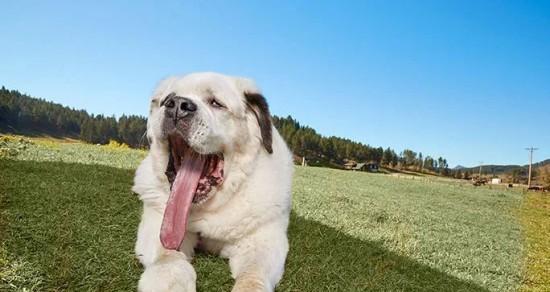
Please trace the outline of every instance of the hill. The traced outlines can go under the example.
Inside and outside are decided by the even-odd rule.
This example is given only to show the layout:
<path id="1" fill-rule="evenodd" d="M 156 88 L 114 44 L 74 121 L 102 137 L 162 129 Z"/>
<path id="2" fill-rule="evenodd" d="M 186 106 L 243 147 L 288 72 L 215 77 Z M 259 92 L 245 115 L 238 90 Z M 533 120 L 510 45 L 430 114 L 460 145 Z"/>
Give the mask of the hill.
<path id="1" fill-rule="evenodd" d="M 106 144 L 111 140 L 115 140 L 137 148 L 146 146 L 144 135 L 146 127 L 146 120 L 142 117 L 134 115 L 128 116 L 124 115 L 119 118 L 89 114 L 84 110 L 77 110 L 55 103 L 23 94 L 15 90 L 9 90 L 2 86 L 0 90 L 0 132 L 41 136 L 45 135 L 57 137 L 67 137 L 80 139 L 87 142 L 97 144 Z"/>
<path id="2" fill-rule="evenodd" d="M 482 165 L 482 176 L 497 176 L 503 178 L 506 182 L 521 183 L 527 184 L 528 172 L 528 164 L 524 165 Z M 550 185 L 550 159 L 547 159 L 533 164 L 533 184 Z M 459 169 L 463 172 L 467 171 L 474 175 L 479 173 L 480 166 L 477 166 L 468 168 L 464 167 Z"/>
<path id="3" fill-rule="evenodd" d="M 550 165 L 550 159 L 546 159 L 546 160 L 541 161 L 533 164 L 533 166 L 538 167 L 543 167 L 549 165 Z"/>
<path id="4" fill-rule="evenodd" d="M 523 166 L 517 165 L 483 165 L 481 166 L 482 170 L 482 174 L 492 174 L 499 175 L 508 172 L 510 172 L 515 169 L 521 168 Z M 473 173 L 478 173 L 480 168 L 479 164 L 478 166 L 470 167 L 463 167 L 462 170 L 467 171 L 469 171 Z"/>
<path id="5" fill-rule="evenodd" d="M 90 114 L 84 110 L 77 110 L 55 103 L 23 94 L 16 90 L 9 90 L 2 86 L 0 90 L 0 132 L 30 135 L 45 135 L 76 138 L 94 144 L 106 144 L 113 140 L 138 148 L 147 147 L 147 140 L 144 135 L 146 131 L 146 118 L 141 116 L 133 115 L 128 116 L 124 115 L 119 118 Z M 398 154 L 390 148 L 375 147 L 348 139 L 334 136 L 326 137 L 316 132 L 313 128 L 301 124 L 289 115 L 287 118 L 274 116 L 273 123 L 287 142 L 293 152 L 298 158 L 306 157 L 311 165 L 335 167 L 342 167 L 343 163 L 349 160 L 360 161 L 371 161 L 391 167 L 417 167 L 424 164 L 427 170 L 445 174 L 449 173 L 446 159 L 440 157 L 436 159 L 408 149 Z"/>
<path id="6" fill-rule="evenodd" d="M 527 168 L 528 164 L 523 165 L 482 165 L 483 172 L 490 174 L 494 174 L 498 175 L 511 172 L 516 169 Z M 533 167 L 542 167 L 550 164 L 550 158 L 545 160 L 533 163 Z M 453 169 L 469 170 L 473 172 L 478 171 L 480 166 L 468 167 L 458 166 Z"/>

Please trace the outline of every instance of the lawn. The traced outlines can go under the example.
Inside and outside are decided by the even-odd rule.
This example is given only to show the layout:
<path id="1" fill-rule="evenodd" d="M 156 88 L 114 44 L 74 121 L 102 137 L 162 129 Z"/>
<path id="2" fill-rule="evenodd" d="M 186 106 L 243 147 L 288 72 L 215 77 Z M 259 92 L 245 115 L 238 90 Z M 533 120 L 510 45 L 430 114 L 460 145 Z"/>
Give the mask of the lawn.
<path id="1" fill-rule="evenodd" d="M 525 271 L 524 290 L 535 291 L 550 291 L 550 195 L 543 193 L 528 193 L 523 203 L 520 212 L 520 216 L 524 229 L 526 250 L 524 264 L 525 262 Z"/>
<path id="2" fill-rule="evenodd" d="M 519 192 L 502 189 L 475 188 L 466 184 L 431 178 L 404 179 L 391 176 L 317 168 L 296 168 L 293 196 L 293 209 L 289 233 L 291 246 L 284 277 L 277 291 L 485 291 L 548 290 L 548 262 L 540 259 L 534 268 L 530 263 L 548 255 L 548 234 L 539 235 L 538 229 L 548 230 L 548 208 L 541 208 L 537 214 L 527 217 L 541 203 L 550 204 L 548 197 L 534 199 Z M 0 201 L 0 289 L 42 291 L 134 291 L 141 269 L 133 254 L 133 244 L 142 206 L 130 189 L 134 168 L 144 155 L 143 151 L 115 147 L 10 138 L 0 142 Z M 203 254 L 196 257 L 193 263 L 197 270 L 199 291 L 229 291 L 233 282 L 225 260 Z"/>

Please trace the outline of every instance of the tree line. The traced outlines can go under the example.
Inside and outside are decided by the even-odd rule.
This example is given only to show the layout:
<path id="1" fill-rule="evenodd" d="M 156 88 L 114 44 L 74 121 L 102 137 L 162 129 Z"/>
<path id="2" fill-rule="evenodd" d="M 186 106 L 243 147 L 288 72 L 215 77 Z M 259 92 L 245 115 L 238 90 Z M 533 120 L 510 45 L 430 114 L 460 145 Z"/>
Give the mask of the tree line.
<path id="1" fill-rule="evenodd" d="M 8 90 L 3 85 L 0 91 L 0 129 L 4 132 L 18 133 L 32 135 L 46 134 L 54 136 L 77 138 L 89 143 L 100 144 L 107 144 L 111 139 L 136 148 L 146 147 L 147 142 L 144 136 L 146 125 L 146 119 L 140 116 L 132 115 L 128 116 L 124 115 L 119 118 L 90 114 L 83 110 L 77 110 L 38 98 L 34 98 L 15 90 Z"/>
<path id="2" fill-rule="evenodd" d="M 137 148 L 147 147 L 146 130 L 146 118 L 135 115 L 128 116 L 124 115 L 119 118 L 90 114 L 84 110 L 78 110 L 45 100 L 32 97 L 15 90 L 9 90 L 2 86 L 0 90 L 0 131 L 26 134 L 44 134 L 77 138 L 89 143 L 100 144 L 105 144 L 112 140 Z M 436 159 L 407 149 L 398 154 L 391 148 L 374 147 L 348 139 L 334 136 L 325 137 L 317 133 L 313 128 L 302 125 L 289 115 L 287 118 L 274 116 L 272 121 L 295 155 L 299 157 L 305 157 L 313 164 L 340 168 L 345 161 L 352 160 L 360 162 L 373 161 L 388 167 L 421 171 L 437 172 L 443 175 L 450 175 L 446 159 L 440 157 Z"/>
<path id="3" fill-rule="evenodd" d="M 310 127 L 302 125 L 296 120 L 289 116 L 285 118 L 274 116 L 273 119 L 274 124 L 295 155 L 307 158 L 310 164 L 317 164 L 327 166 L 341 166 L 345 161 L 352 160 L 359 162 L 372 161 L 387 167 L 419 171 L 425 171 L 448 176 L 451 172 L 446 159 L 442 157 L 434 158 L 407 149 L 398 154 L 392 148 L 373 147 L 369 145 L 343 138 L 334 136 L 325 137 L 319 134 Z"/>

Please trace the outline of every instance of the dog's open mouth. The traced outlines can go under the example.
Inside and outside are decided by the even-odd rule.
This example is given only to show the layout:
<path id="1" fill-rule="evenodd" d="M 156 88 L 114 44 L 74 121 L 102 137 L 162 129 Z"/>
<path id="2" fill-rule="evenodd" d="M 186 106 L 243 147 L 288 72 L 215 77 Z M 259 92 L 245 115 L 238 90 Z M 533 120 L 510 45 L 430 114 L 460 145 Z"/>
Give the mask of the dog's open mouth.
<path id="1" fill-rule="evenodd" d="M 199 154 L 186 144 L 183 138 L 179 134 L 169 135 L 170 155 L 167 167 L 166 174 L 171 185 L 171 191 L 166 206 L 160 233 L 161 242 L 166 249 L 178 249 L 184 238 L 189 213 L 192 204 L 199 204 L 204 202 L 209 199 L 211 190 L 223 182 L 223 170 L 224 162 L 222 154 Z"/>

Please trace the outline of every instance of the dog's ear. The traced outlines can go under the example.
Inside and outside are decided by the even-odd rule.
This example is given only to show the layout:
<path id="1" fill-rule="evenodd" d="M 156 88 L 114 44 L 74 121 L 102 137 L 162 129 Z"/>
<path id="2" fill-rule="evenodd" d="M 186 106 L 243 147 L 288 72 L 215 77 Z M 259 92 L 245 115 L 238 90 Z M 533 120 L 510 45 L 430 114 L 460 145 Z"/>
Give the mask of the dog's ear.
<path id="1" fill-rule="evenodd" d="M 253 112 L 258 122 L 261 134 L 262 142 L 264 147 L 269 154 L 273 153 L 272 144 L 272 127 L 271 118 L 267 102 L 262 94 L 258 93 L 245 92 L 244 95 L 246 100 L 247 108 Z"/>
<path id="2" fill-rule="evenodd" d="M 265 98 L 252 80 L 245 78 L 235 77 L 235 83 L 237 87 L 243 94 L 245 98 L 245 102 L 248 110 L 250 110 L 255 116 L 259 125 L 263 146 L 269 154 L 273 153 L 272 144 L 272 124 L 268 104 Z"/>

